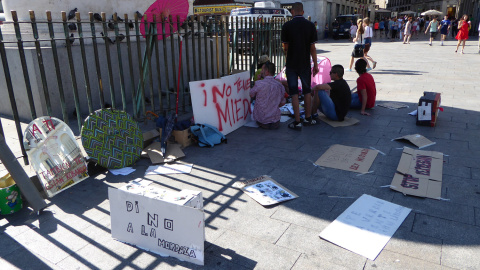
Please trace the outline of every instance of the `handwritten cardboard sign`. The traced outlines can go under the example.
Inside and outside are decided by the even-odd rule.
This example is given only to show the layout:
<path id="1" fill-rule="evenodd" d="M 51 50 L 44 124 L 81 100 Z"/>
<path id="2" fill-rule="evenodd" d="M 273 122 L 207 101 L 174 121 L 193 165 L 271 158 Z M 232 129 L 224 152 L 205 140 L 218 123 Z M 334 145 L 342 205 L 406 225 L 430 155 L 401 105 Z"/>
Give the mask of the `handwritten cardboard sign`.
<path id="1" fill-rule="evenodd" d="M 38 177 L 47 196 L 52 197 L 63 190 L 88 178 L 87 169 L 83 154 L 76 141 L 73 133 L 69 127 L 62 121 L 53 117 L 41 117 L 32 121 L 27 127 L 24 133 L 24 138 L 23 142 L 30 161 Z"/>
<path id="2" fill-rule="evenodd" d="M 398 166 L 390 187 L 392 189 L 410 195 L 435 199 L 440 199 L 441 197 L 442 174 L 443 166 L 443 153 L 432 151 L 414 150 L 405 146 Z"/>
<path id="3" fill-rule="evenodd" d="M 109 188 L 108 192 L 110 204 L 111 226 L 112 237 L 120 241 L 129 243 L 163 256 L 170 256 L 200 265 L 204 265 L 204 214 L 203 209 L 199 209 L 188 206 L 141 195 L 126 191 L 113 188 Z"/>
<path id="4" fill-rule="evenodd" d="M 320 166 L 362 173 L 367 173 L 369 169 L 373 163 L 379 151 L 375 150 L 362 148 L 352 147 L 337 144 L 332 146 L 314 163 Z"/>
<path id="5" fill-rule="evenodd" d="M 250 76 L 248 71 L 216 79 L 201 81 L 190 82 L 192 106 L 194 115 L 195 122 L 201 124 L 209 124 L 217 128 L 222 134 L 226 135 L 231 132 L 244 125 L 248 120 L 251 113 L 249 92 L 250 90 Z"/>
<path id="6" fill-rule="evenodd" d="M 364 194 L 359 198 L 338 217 L 326 228 L 321 232 L 319 236 L 324 239 L 346 249 L 363 256 L 371 260 L 375 259 L 410 212 L 411 209 L 383 200 L 374 197 L 369 195 Z"/>
<path id="7" fill-rule="evenodd" d="M 277 204 L 281 202 L 298 198 L 298 195 L 297 195 L 284 187 L 270 177 L 265 175 L 259 177 L 245 181 L 238 181 L 233 185 L 241 189 L 248 195 L 262 205 L 267 206 Z"/>

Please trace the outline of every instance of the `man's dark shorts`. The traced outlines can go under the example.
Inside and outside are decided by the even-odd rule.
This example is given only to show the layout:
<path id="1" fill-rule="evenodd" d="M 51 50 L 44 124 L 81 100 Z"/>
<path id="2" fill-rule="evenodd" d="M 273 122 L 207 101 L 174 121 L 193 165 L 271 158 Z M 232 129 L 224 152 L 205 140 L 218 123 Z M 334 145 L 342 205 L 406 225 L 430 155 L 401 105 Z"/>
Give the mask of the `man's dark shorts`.
<path id="1" fill-rule="evenodd" d="M 289 91 L 289 95 L 291 96 L 295 95 L 299 93 L 298 88 L 298 78 L 299 76 L 302 86 L 302 92 L 304 95 L 310 93 L 311 91 L 311 70 L 309 66 L 308 68 L 299 71 L 297 70 L 286 68 L 286 74 Z"/>

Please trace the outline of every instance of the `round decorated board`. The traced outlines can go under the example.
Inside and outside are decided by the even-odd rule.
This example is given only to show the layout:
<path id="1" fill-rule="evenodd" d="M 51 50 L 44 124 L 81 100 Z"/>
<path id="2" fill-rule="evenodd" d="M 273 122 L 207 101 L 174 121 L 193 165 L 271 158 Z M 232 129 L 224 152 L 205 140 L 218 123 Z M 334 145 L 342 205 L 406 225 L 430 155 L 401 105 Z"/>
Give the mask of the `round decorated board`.
<path id="1" fill-rule="evenodd" d="M 93 112 L 84 122 L 81 133 L 82 143 L 85 150 L 91 159 L 103 167 L 111 169 L 115 169 L 127 167 L 133 165 L 140 157 L 143 145 L 143 136 L 138 124 L 130 115 L 123 111 L 108 109 L 103 109 Z"/>

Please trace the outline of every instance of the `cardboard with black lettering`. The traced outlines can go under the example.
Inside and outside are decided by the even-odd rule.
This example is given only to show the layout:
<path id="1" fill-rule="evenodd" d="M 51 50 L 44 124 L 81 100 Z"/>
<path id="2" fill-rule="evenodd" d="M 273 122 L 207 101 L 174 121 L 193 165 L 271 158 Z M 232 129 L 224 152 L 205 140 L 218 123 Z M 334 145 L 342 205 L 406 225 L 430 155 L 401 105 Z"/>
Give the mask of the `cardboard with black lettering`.
<path id="1" fill-rule="evenodd" d="M 205 239 L 204 228 L 204 213 L 203 209 L 199 209 L 137 194 L 126 191 L 113 188 L 109 188 L 108 192 L 110 204 L 111 226 L 112 237 L 117 240 L 131 244 L 143 249 L 165 256 L 170 256 L 199 265 L 204 265 L 204 243 Z"/>
<path id="2" fill-rule="evenodd" d="M 392 189 L 401 192 L 406 195 L 410 195 L 435 199 L 440 199 L 441 197 L 442 174 L 443 170 L 443 153 L 432 151 L 414 150 L 405 146 L 398 166 L 390 187 Z"/>
<path id="3" fill-rule="evenodd" d="M 352 147 L 337 144 L 332 146 L 314 163 L 320 166 L 362 173 L 367 173 L 369 169 L 373 163 L 378 153 L 377 150 L 368 149 L 364 148 Z"/>

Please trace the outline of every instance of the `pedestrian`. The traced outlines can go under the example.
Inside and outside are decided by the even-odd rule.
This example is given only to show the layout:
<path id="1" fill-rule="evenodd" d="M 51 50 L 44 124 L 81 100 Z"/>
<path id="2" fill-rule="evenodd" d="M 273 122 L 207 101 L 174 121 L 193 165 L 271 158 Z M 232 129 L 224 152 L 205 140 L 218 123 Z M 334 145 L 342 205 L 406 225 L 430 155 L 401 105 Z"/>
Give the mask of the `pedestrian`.
<path id="1" fill-rule="evenodd" d="M 325 41 L 328 41 L 329 25 L 330 24 L 326 23 L 324 29 L 324 37 Z"/>
<path id="2" fill-rule="evenodd" d="M 382 18 L 379 23 L 379 27 L 380 39 L 382 36 L 383 31 L 384 33 L 385 27 L 385 22 Z"/>
<path id="3" fill-rule="evenodd" d="M 343 79 L 344 69 L 342 65 L 334 65 L 330 72 L 330 77 L 333 82 L 317 85 L 311 90 L 315 93 L 316 92 L 319 94 L 315 94 L 313 111 L 318 109 L 329 119 L 335 121 L 344 121 L 350 107 L 351 101 L 351 92 L 348 83 Z"/>
<path id="4" fill-rule="evenodd" d="M 355 69 L 359 76 L 357 79 L 357 91 L 352 94 L 352 100 L 350 108 L 355 109 L 360 109 L 360 114 L 369 116 L 371 114 L 364 110 L 373 108 L 375 106 L 376 94 L 376 89 L 375 82 L 372 75 L 366 72 L 367 62 L 363 59 L 358 59 L 355 64 Z"/>
<path id="5" fill-rule="evenodd" d="M 457 53 L 459 47 L 462 42 L 463 42 L 462 50 L 461 52 L 463 55 L 466 40 L 468 39 L 469 27 L 468 15 L 464 14 L 466 15 L 463 15 L 461 20 L 459 21 L 458 26 L 458 30 L 459 30 L 457 35 L 456 38 L 458 41 L 455 53 Z"/>
<path id="6" fill-rule="evenodd" d="M 478 31 L 479 35 L 478 49 L 479 51 L 478 52 L 480 55 L 480 23 L 479 21 Z"/>
<path id="7" fill-rule="evenodd" d="M 402 39 L 403 34 L 404 22 L 402 18 L 398 18 L 400 19 L 397 19 L 398 31 L 399 36 L 399 40 L 403 40 Z"/>
<path id="8" fill-rule="evenodd" d="M 375 20 L 374 27 L 374 37 L 377 38 L 379 30 L 379 24 L 378 20 Z"/>
<path id="9" fill-rule="evenodd" d="M 421 17 L 419 17 L 419 23 L 420 23 L 419 25 L 420 29 L 419 27 L 419 32 L 423 32 L 423 31 L 425 24 L 425 19 Z"/>
<path id="10" fill-rule="evenodd" d="M 356 54 L 357 52 L 355 48 L 365 44 L 364 36 L 364 32 L 365 32 L 362 19 L 358 19 L 357 22 L 358 29 L 357 30 L 356 35 L 353 41 L 355 44 L 353 52 L 352 50 L 351 58 L 348 71 L 352 71 L 352 67 L 354 62 L 354 58 L 362 58 L 366 61 L 367 61 L 364 56 L 364 50 L 361 50 L 360 54 Z"/>
<path id="11" fill-rule="evenodd" d="M 293 19 L 283 24 L 282 28 L 281 37 L 286 57 L 286 74 L 289 91 L 289 93 L 292 98 L 292 105 L 294 112 L 295 120 L 288 125 L 289 128 L 300 131 L 303 125 L 308 126 L 316 124 L 316 120 L 312 119 L 311 112 L 312 106 L 311 85 L 312 71 L 314 77 L 319 71 L 317 61 L 317 57 L 315 43 L 317 37 L 314 24 L 303 17 L 304 12 L 302 3 L 298 2 L 293 4 L 292 11 Z M 305 119 L 300 119 L 299 99 L 298 82 L 299 77 L 302 85 L 302 92 L 304 96 L 305 112 Z M 311 68 L 310 55 L 313 61 L 313 71 Z"/>
<path id="12" fill-rule="evenodd" d="M 268 61 L 263 64 L 261 74 L 263 79 L 256 82 L 254 86 L 250 91 L 250 96 L 255 99 L 255 103 L 253 113 L 253 117 L 260 127 L 266 129 L 279 129 L 281 113 L 279 107 L 284 106 L 286 101 L 284 95 L 285 91 L 283 86 L 281 83 L 274 79 L 275 71 L 275 66 L 272 62 Z"/>
<path id="13" fill-rule="evenodd" d="M 432 46 L 432 43 L 436 36 L 438 32 L 439 26 L 438 22 L 437 20 L 435 15 L 426 28 L 425 33 L 426 35 L 429 30 L 430 34 L 429 45 Z"/>
<path id="14" fill-rule="evenodd" d="M 449 20 L 447 15 L 445 15 L 443 20 L 440 23 L 441 42 L 441 46 L 443 46 L 443 43 L 447 36 L 450 29 L 451 24 L 450 20 Z"/>
<path id="15" fill-rule="evenodd" d="M 363 19 L 363 24 L 365 31 L 364 39 L 365 41 L 364 58 L 372 62 L 372 68 L 369 67 L 368 63 L 367 61 L 368 68 L 367 70 L 375 69 L 377 62 L 373 60 L 373 58 L 368 55 L 368 53 L 370 50 L 372 45 L 372 41 L 373 33 L 372 27 L 370 27 L 370 22 L 369 17 L 367 17 Z"/>
<path id="16" fill-rule="evenodd" d="M 452 21 L 452 38 L 455 38 L 457 34 L 458 30 L 458 21 L 455 17 Z"/>
<path id="17" fill-rule="evenodd" d="M 358 26 L 352 22 L 352 25 L 350 27 L 350 40 L 353 41 L 353 40 L 356 36 L 357 30 L 358 30 Z"/>
<path id="18" fill-rule="evenodd" d="M 418 22 L 418 18 L 414 20 L 412 26 L 411 37 L 414 37 L 412 36 L 417 35 L 417 39 L 418 37 L 418 24 L 419 26 Z"/>
<path id="19" fill-rule="evenodd" d="M 410 44 L 410 40 L 412 33 L 412 18 L 411 15 L 408 19 L 407 24 L 406 22 L 404 29 L 405 27 L 404 34 L 404 39 L 403 44 Z"/>
<path id="20" fill-rule="evenodd" d="M 391 26 L 391 41 L 393 42 L 395 40 L 396 36 L 397 28 L 398 28 L 396 20 L 396 18 L 393 18 Z"/>

